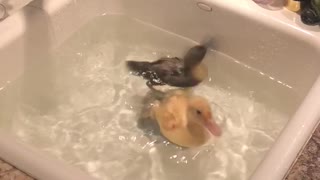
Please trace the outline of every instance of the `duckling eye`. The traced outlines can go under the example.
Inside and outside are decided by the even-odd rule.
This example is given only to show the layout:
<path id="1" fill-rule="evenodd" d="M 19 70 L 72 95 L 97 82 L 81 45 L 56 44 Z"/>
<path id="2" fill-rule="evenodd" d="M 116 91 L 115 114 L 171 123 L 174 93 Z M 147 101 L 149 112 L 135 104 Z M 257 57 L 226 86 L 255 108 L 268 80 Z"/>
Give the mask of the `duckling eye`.
<path id="1" fill-rule="evenodd" d="M 200 115 L 203 113 L 199 110 L 196 110 L 196 112 L 199 116 Z"/>

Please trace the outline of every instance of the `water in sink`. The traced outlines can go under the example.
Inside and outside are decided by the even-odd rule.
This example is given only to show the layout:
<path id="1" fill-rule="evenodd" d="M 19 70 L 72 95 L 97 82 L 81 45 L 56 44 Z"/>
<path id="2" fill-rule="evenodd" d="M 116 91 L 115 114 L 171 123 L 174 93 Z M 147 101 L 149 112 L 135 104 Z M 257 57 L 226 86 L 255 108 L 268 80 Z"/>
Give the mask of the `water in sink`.
<path id="1" fill-rule="evenodd" d="M 41 87 L 24 83 L 20 87 L 18 80 L 13 87 L 8 86 L 9 91 L 20 90 L 24 93 L 11 119 L 11 127 L 18 138 L 56 157 L 81 168 L 97 178 L 114 180 L 172 180 L 180 178 L 185 180 L 234 179 L 243 180 L 248 178 L 271 145 L 287 121 L 289 114 L 284 110 L 280 110 L 274 106 L 265 104 L 255 96 L 256 92 L 245 85 L 246 80 L 232 73 L 247 74 L 267 84 L 271 84 L 273 89 L 290 92 L 290 86 L 274 82 L 231 58 L 217 51 L 210 51 L 207 55 L 205 61 L 210 67 L 210 79 L 195 88 L 195 93 L 205 96 L 213 104 L 213 111 L 220 122 L 224 123 L 224 133 L 222 137 L 205 146 L 193 149 L 181 149 L 156 136 L 151 139 L 146 136 L 145 132 L 137 127 L 138 112 L 142 105 L 141 100 L 148 90 L 141 78 L 129 75 L 124 65 L 125 60 L 133 59 L 148 60 L 154 60 L 162 56 L 181 56 L 194 42 L 164 31 L 136 20 L 121 16 L 102 16 L 93 20 L 61 45 L 53 54 L 51 61 L 53 70 L 51 76 L 51 88 L 39 94 Z M 233 66 L 233 70 L 227 69 Z"/>

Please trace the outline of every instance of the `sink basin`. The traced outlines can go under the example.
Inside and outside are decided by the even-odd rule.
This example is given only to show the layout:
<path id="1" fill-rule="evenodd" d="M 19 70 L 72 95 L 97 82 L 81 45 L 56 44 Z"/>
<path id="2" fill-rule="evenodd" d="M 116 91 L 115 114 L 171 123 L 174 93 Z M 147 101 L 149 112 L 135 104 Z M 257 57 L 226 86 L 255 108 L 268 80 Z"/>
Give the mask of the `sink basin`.
<path id="1" fill-rule="evenodd" d="M 208 83 L 223 89 L 228 89 L 252 98 L 257 102 L 266 106 L 266 113 L 275 111 L 286 117 L 278 119 L 272 116 L 265 118 L 278 129 L 275 134 L 272 130 L 266 131 L 267 135 L 273 138 L 264 153 L 251 160 L 255 162 L 245 176 L 239 175 L 242 179 L 273 180 L 282 179 L 319 122 L 320 110 L 320 59 L 320 31 L 318 27 L 304 26 L 296 15 L 290 14 L 287 10 L 270 11 L 262 8 L 249 0 L 236 1 L 232 0 L 175 1 L 161 0 L 89 0 L 46 0 L 44 1 L 34 1 L 8 17 L 0 23 L 0 93 L 0 157 L 38 179 L 89 179 L 100 178 L 92 173 L 98 164 L 89 164 L 87 169 L 83 170 L 72 163 L 68 158 L 58 157 L 56 153 L 47 151 L 27 139 L 22 138 L 21 124 L 17 123 L 17 104 L 22 100 L 28 103 L 34 103 L 32 96 L 40 97 L 41 103 L 34 105 L 42 118 L 50 119 L 48 113 L 52 106 L 51 101 L 57 101 L 53 90 L 52 81 L 65 78 L 63 73 L 54 74 L 56 65 L 52 58 L 57 51 L 68 50 L 72 45 L 85 49 L 90 48 L 75 39 L 82 38 L 89 42 L 100 41 L 110 33 L 113 37 L 104 43 L 115 42 L 119 38 L 131 45 L 125 48 L 120 44 L 116 46 L 124 51 L 151 51 L 143 58 L 157 58 L 161 54 L 153 53 L 157 51 L 170 54 L 175 53 L 180 54 L 191 44 L 199 43 L 205 38 L 210 36 L 214 38 L 214 46 L 210 54 L 216 61 L 206 59 L 212 79 Z M 112 55 L 122 58 L 142 58 L 141 52 L 131 56 L 120 55 L 114 50 Z M 144 49 L 132 48 L 138 39 L 143 37 Z M 122 24 L 101 24 L 114 21 L 108 17 L 120 17 Z M 140 26 L 154 29 L 165 34 L 159 38 L 157 33 L 140 28 Z M 49 134 L 49 129 L 38 129 L 35 133 Z M 74 60 L 72 56 L 64 55 L 64 61 Z M 224 176 L 215 174 L 218 179 L 229 179 Z M 32 125 L 43 124 L 36 119 Z M 78 100 L 75 104 L 81 106 L 83 101 Z M 95 61 L 89 57 L 81 57 L 86 60 Z M 75 64 L 67 67 L 77 69 Z M 109 58 L 109 54 L 102 51 L 105 56 Z M 102 90 L 90 94 L 99 93 L 104 94 Z M 81 56 L 81 53 L 73 52 L 73 54 Z M 96 102 L 102 99 L 97 95 Z M 224 102 L 223 97 L 216 101 Z M 245 117 L 240 121 L 249 121 Z M 50 143 L 47 139 L 42 144 Z M 139 23 L 139 28 L 133 26 Z M 116 61 L 114 66 L 120 65 Z M 266 121 L 264 127 L 269 126 Z M 232 134 L 230 129 L 226 133 Z"/>

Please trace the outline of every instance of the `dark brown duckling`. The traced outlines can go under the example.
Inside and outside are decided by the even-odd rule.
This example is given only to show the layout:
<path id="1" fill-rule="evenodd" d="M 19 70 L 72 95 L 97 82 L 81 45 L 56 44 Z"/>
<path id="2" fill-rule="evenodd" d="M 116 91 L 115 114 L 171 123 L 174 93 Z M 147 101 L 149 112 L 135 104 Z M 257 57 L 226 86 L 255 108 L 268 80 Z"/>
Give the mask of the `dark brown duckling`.
<path id="1" fill-rule="evenodd" d="M 203 81 L 207 76 L 207 68 L 201 63 L 205 56 L 207 51 L 208 46 L 211 44 L 211 40 L 203 45 L 199 45 L 195 46 L 188 50 L 186 54 L 183 59 L 177 57 L 171 58 L 161 58 L 158 60 L 153 62 L 139 61 L 127 61 L 127 66 L 130 71 L 135 75 L 140 76 L 147 80 L 147 85 L 151 88 L 157 85 L 168 85 L 176 87 L 192 87 L 197 85 Z"/>

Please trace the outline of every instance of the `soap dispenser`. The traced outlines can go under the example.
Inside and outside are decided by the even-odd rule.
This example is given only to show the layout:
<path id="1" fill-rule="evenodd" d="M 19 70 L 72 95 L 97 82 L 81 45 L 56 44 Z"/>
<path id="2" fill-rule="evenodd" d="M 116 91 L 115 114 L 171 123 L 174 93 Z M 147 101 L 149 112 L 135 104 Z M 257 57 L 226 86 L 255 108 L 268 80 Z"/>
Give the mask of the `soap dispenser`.
<path id="1" fill-rule="evenodd" d="M 289 10 L 295 12 L 296 12 L 300 11 L 301 7 L 300 6 L 300 2 L 295 0 L 287 0 L 286 5 L 285 7 Z"/>

